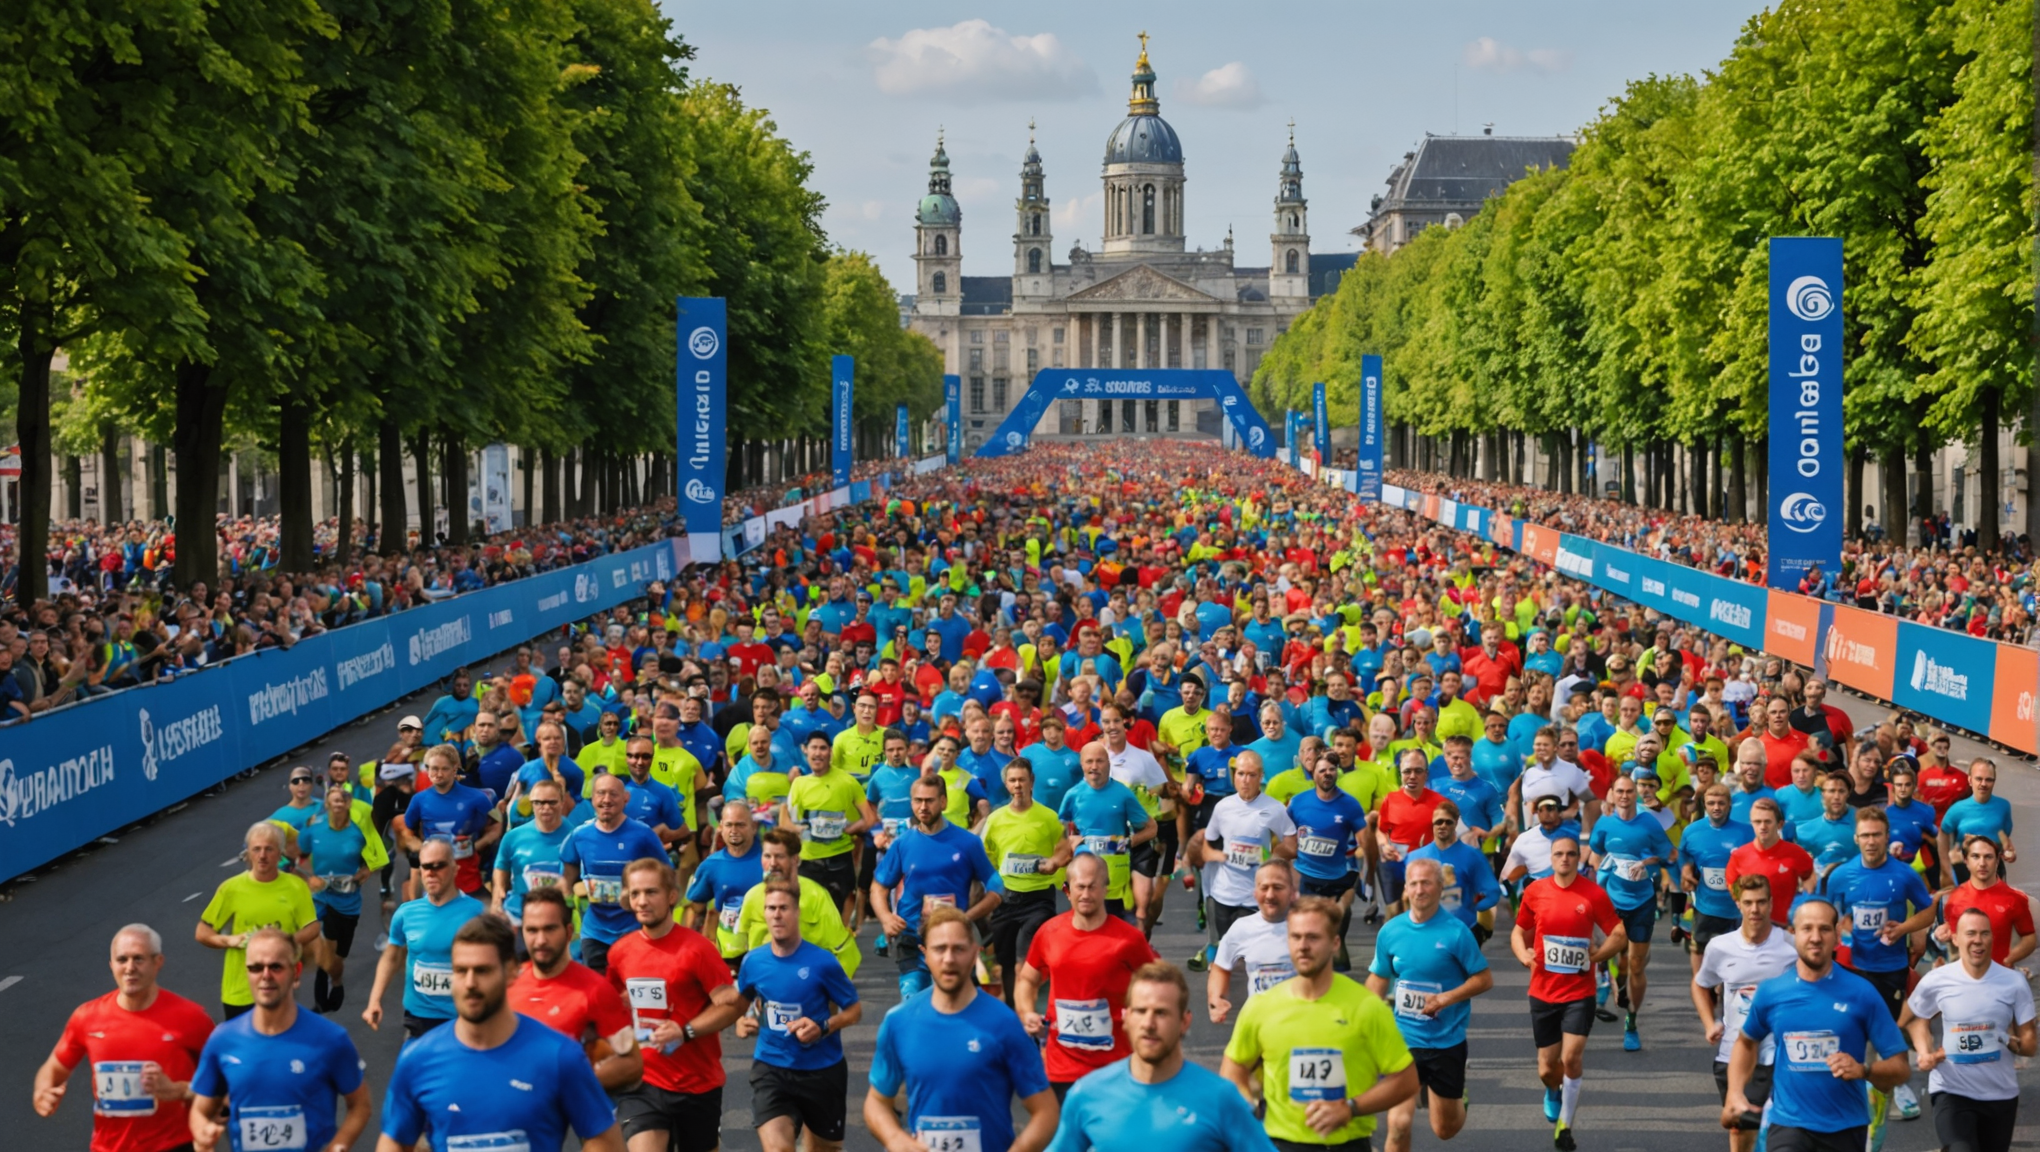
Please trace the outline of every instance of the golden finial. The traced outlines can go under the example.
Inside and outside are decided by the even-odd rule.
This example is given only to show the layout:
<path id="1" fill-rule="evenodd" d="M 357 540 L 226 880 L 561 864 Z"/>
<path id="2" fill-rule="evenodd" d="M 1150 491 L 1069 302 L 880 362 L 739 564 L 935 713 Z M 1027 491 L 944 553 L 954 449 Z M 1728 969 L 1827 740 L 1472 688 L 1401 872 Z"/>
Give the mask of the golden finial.
<path id="1" fill-rule="evenodd" d="M 1035 145 L 1035 134 L 1036 124 L 1034 118 L 1031 117 L 1029 122 L 1030 140 L 1030 146 Z"/>
<path id="2" fill-rule="evenodd" d="M 1148 64 L 1147 53 L 1147 43 L 1150 35 L 1144 30 L 1137 35 L 1141 43 L 1141 49 L 1138 61 L 1138 66 L 1145 66 Z"/>

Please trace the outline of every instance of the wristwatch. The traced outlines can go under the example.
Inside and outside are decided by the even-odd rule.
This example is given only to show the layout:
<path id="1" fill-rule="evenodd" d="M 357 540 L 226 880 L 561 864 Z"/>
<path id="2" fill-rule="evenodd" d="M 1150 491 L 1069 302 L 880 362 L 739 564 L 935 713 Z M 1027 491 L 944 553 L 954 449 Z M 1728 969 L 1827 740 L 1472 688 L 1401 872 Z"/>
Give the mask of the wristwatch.
<path id="1" fill-rule="evenodd" d="M 696 1037 L 696 1032 L 691 1022 L 683 1025 L 682 1031 L 683 1035 L 683 1042 L 692 1042 Z"/>

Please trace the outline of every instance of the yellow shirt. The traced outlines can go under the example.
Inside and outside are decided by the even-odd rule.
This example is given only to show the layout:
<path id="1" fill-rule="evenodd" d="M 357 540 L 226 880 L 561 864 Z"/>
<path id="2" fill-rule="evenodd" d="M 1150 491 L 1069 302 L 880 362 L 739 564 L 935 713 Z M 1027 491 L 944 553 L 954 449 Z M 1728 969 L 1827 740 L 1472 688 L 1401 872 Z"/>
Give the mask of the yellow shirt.
<path id="1" fill-rule="evenodd" d="M 681 744 L 668 748 L 655 745 L 653 763 L 649 771 L 651 777 L 673 789 L 679 798 L 689 831 L 696 829 L 698 821 L 694 796 L 698 783 L 702 778 L 702 770 L 698 760 Z"/>
<path id="2" fill-rule="evenodd" d="M 1364 986 L 1343 975 L 1333 974 L 1326 995 L 1314 1001 L 1300 997 L 1301 979 L 1293 977 L 1246 1001 L 1225 1051 L 1226 1058 L 1249 1068 L 1259 1062 L 1267 1109 L 1264 1127 L 1271 1138 L 1309 1145 L 1341 1144 L 1368 1139 L 1375 1126 L 1375 1116 L 1359 1116 L 1327 1135 L 1319 1135 L 1303 1119 L 1312 1099 L 1347 1099 L 1362 1094 L 1381 1077 L 1397 1074 L 1413 1061 L 1388 1006 Z M 1313 1081 L 1292 1083 L 1293 1073 L 1311 1072 Z M 1302 1055 L 1305 1049 L 1319 1050 L 1322 1054 Z"/>
<path id="3" fill-rule="evenodd" d="M 861 806 L 865 801 L 863 789 L 852 776 L 832 770 L 822 775 L 801 775 L 790 782 L 786 800 L 789 817 L 803 834 L 802 860 L 817 860 L 833 858 L 850 852 L 856 838 L 845 833 L 846 826 L 861 819 Z"/>
<path id="4" fill-rule="evenodd" d="M 600 773 L 605 771 L 612 775 L 628 776 L 628 768 L 625 759 L 626 740 L 619 738 L 606 744 L 598 740 L 585 744 L 575 760 L 584 770 L 583 800 L 592 797 L 594 783 Z"/>
<path id="5" fill-rule="evenodd" d="M 994 810 L 987 821 L 983 836 L 986 852 L 1006 888 L 1014 892 L 1034 892 L 1061 887 L 1065 879 L 1065 871 L 1060 869 L 1053 873 L 1041 873 L 1034 869 L 1035 862 L 1054 856 L 1066 832 L 1056 813 L 1037 801 L 1024 814 L 1015 811 L 1010 804 Z"/>
<path id="6" fill-rule="evenodd" d="M 290 873 L 280 873 L 276 879 L 265 884 L 256 880 L 251 873 L 243 872 L 221 883 L 202 914 L 202 920 L 224 935 L 233 936 L 271 927 L 292 935 L 317 919 L 310 890 L 303 878 Z M 253 1004 L 253 994 L 247 978 L 244 949 L 232 948 L 225 951 L 221 996 L 223 1004 L 237 1006 Z"/>
<path id="7" fill-rule="evenodd" d="M 799 876 L 801 937 L 834 954 L 847 976 L 854 977 L 861 963 L 861 951 L 856 940 L 843 925 L 839 911 L 827 890 L 811 878 Z M 769 931 L 764 918 L 764 884 L 760 883 L 748 891 L 740 908 L 736 934 L 751 949 L 769 945 Z"/>
<path id="8" fill-rule="evenodd" d="M 868 734 L 860 733 L 854 725 L 838 734 L 832 743 L 831 764 L 834 771 L 847 772 L 861 780 L 867 778 L 874 767 L 881 762 L 885 729 L 876 727 Z"/>

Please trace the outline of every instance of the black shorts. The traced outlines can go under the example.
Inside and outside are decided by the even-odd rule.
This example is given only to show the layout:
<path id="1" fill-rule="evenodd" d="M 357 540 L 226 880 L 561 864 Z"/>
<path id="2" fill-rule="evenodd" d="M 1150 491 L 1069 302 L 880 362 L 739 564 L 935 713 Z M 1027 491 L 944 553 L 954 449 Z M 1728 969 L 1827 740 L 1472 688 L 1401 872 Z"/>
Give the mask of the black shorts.
<path id="1" fill-rule="evenodd" d="M 855 891 L 860 893 L 867 892 L 875 876 L 875 869 L 879 854 L 874 845 L 867 842 L 861 844 L 855 854 L 857 858 L 855 881 Z"/>
<path id="2" fill-rule="evenodd" d="M 1692 933 L 1688 945 L 1693 954 L 1704 955 L 1707 944 L 1717 937 L 1729 935 L 1740 930 L 1740 920 L 1713 916 L 1695 910 Z"/>
<path id="3" fill-rule="evenodd" d="M 1457 1100 L 1465 1097 L 1468 1045 L 1463 1041 L 1448 1048 L 1423 1048 L 1413 1047 L 1409 1049 L 1416 1068 L 1421 1088 L 1427 1090 L 1436 1098 Z"/>
<path id="4" fill-rule="evenodd" d="M 1158 828 L 1156 836 L 1146 841 L 1131 846 L 1129 850 L 1129 867 L 1131 873 L 1153 878 L 1160 875 L 1163 862 L 1163 852 L 1159 843 L 1163 829 Z M 1162 826 L 1173 830 L 1173 820 Z"/>
<path id="5" fill-rule="evenodd" d="M 415 1040 L 443 1025 L 447 1024 L 450 1018 L 430 1018 L 418 1016 L 406 1011 L 403 1015 L 403 1027 L 407 1038 Z"/>
<path id="6" fill-rule="evenodd" d="M 359 921 L 359 914 L 349 915 L 321 907 L 316 909 L 320 913 L 321 933 L 323 938 L 333 943 L 335 952 L 343 958 L 349 956 Z"/>
<path id="7" fill-rule="evenodd" d="M 599 974 L 607 975 L 607 958 L 611 943 L 592 939 L 584 936 L 581 941 L 581 963 Z"/>
<path id="8" fill-rule="evenodd" d="M 1953 1152 L 2009 1152 L 2018 1110 L 2018 1098 L 1998 1100 L 1979 1100 L 1945 1092 L 1937 1092 L 1930 1095 L 1937 1137 L 1943 1146 Z"/>
<path id="9" fill-rule="evenodd" d="M 783 1117 L 793 1119 L 796 1137 L 801 1128 L 807 1128 L 823 1141 L 842 1142 L 845 1132 L 848 1089 L 847 1059 L 826 1068 L 810 1071 L 782 1068 L 753 1060 L 749 1078 L 754 1126 L 762 1128 L 768 1122 Z"/>
<path id="10" fill-rule="evenodd" d="M 1338 900 L 1354 889 L 1354 878 L 1351 873 L 1336 880 L 1322 880 L 1297 873 L 1300 895 L 1315 896 Z"/>
<path id="11" fill-rule="evenodd" d="M 1531 996 L 1529 1000 L 1534 1046 L 1541 1049 L 1560 1044 L 1564 1034 L 1585 1037 L 1590 1035 L 1594 1021 L 1595 998 L 1591 996 L 1564 1002 L 1550 1002 Z"/>
<path id="12" fill-rule="evenodd" d="M 1817 1132 L 1809 1129 L 1772 1124 L 1768 1129 L 1767 1148 L 1772 1152 L 1861 1152 L 1867 1146 L 1868 1124 L 1831 1133 Z"/>
<path id="13" fill-rule="evenodd" d="M 1271 1137 L 1271 1142 L 1278 1152 L 1372 1152 L 1371 1136 L 1332 1145 L 1300 1143 Z"/>
<path id="14" fill-rule="evenodd" d="M 839 909 L 855 891 L 855 868 L 851 854 L 846 852 L 835 856 L 819 859 L 803 859 L 798 866 L 798 875 L 815 881 L 828 890 Z"/>
<path id="15" fill-rule="evenodd" d="M 1745 1097 L 1754 1109 L 1761 1112 L 1770 1098 L 1773 1076 L 1773 1065 L 1759 1063 L 1753 1071 L 1745 1089 Z M 1728 1091 L 1728 1063 L 1717 1060 L 1712 1064 L 1719 1097 L 1725 1105 Z M 1738 1129 L 1754 1131 L 1754 1127 L 1746 1128 L 1739 1122 Z"/>
<path id="16" fill-rule="evenodd" d="M 719 1145 L 722 1113 L 722 1087 L 699 1094 L 673 1092 L 645 1083 L 615 1097 L 617 1116 L 626 1144 L 639 1132 L 666 1132 L 671 1152 L 709 1152 Z"/>
<path id="17" fill-rule="evenodd" d="M 1651 944 L 1657 917 L 1655 900 L 1647 900 L 1634 909 L 1615 909 L 1627 932 L 1627 938 L 1630 945 Z"/>
<path id="18" fill-rule="evenodd" d="M 1898 1018 L 1905 1000 L 1909 970 L 1904 968 L 1887 971 L 1873 971 L 1851 968 L 1853 972 L 1868 981 L 1877 991 L 1895 1022 Z"/>

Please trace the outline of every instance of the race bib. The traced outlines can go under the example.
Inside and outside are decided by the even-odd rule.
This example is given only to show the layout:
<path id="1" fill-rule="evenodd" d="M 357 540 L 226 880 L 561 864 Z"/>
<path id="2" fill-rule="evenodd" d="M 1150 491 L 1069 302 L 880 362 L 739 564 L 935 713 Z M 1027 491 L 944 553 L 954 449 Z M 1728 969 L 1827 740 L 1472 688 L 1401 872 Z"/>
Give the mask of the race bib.
<path id="1" fill-rule="evenodd" d="M 1383 838 L 1380 843 L 1382 858 L 1388 861 L 1397 862 L 1404 860 L 1410 850 L 1408 847 L 1392 840 Z"/>
<path id="2" fill-rule="evenodd" d="M 1645 878 L 1646 873 L 1644 863 L 1639 858 L 1611 854 L 1606 860 L 1611 874 L 1625 881 L 1640 882 Z"/>
<path id="3" fill-rule="evenodd" d="M 810 839 L 819 842 L 832 842 L 843 837 L 846 824 L 845 814 L 838 812 L 816 811 L 807 814 L 807 826 Z"/>
<path id="4" fill-rule="evenodd" d="M 1129 853 L 1128 838 L 1123 836 L 1097 836 L 1084 836 L 1083 843 L 1088 851 L 1101 857 L 1123 856 Z"/>
<path id="5" fill-rule="evenodd" d="M 667 1007 L 667 987 L 664 979 L 657 977 L 631 977 L 626 979 L 626 992 L 630 1005 L 634 1011 L 653 1011 L 664 1012 Z"/>
<path id="6" fill-rule="evenodd" d="M 585 880 L 590 904 L 611 905 L 621 905 L 623 897 L 623 881 L 621 877 L 602 877 L 590 876 Z"/>
<path id="7" fill-rule="evenodd" d="M 1055 1000 L 1056 1034 L 1060 1043 L 1067 1047 L 1106 1051 L 1112 1049 L 1114 1041 L 1111 1014 L 1107 999 L 1100 998 L 1085 1000 Z"/>
<path id="8" fill-rule="evenodd" d="M 239 1152 L 274 1152 L 278 1150 L 302 1150 L 306 1148 L 307 1132 L 305 1117 L 300 1106 L 241 1106 L 234 1109 Z"/>
<path id="9" fill-rule="evenodd" d="M 94 1063 L 94 1112 L 105 1117 L 130 1118 L 154 1115 L 157 1101 L 142 1085 L 146 1063 L 137 1061 L 109 1061 Z"/>
<path id="10" fill-rule="evenodd" d="M 1335 1048 L 1295 1048 L 1290 1051 L 1288 1073 L 1288 1094 L 1291 1101 L 1302 1102 L 1345 1099 L 1346 1078 L 1343 1050 Z"/>
<path id="11" fill-rule="evenodd" d="M 1586 971 L 1589 964 L 1590 942 L 1587 938 L 1566 936 L 1543 936 L 1542 941 L 1542 955 L 1543 965 L 1547 972 L 1555 974 L 1576 974 Z"/>
<path id="12" fill-rule="evenodd" d="M 790 1035 L 791 1025 L 804 1015 L 801 1004 L 763 1001 L 764 1023 L 769 1030 Z"/>
<path id="13" fill-rule="evenodd" d="M 1871 936 L 1879 934 L 1886 925 L 1888 917 L 1888 908 L 1884 906 L 1855 905 L 1851 908 L 1855 932 Z"/>
<path id="14" fill-rule="evenodd" d="M 1313 835 L 1299 836 L 1298 849 L 1300 854 L 1321 859 L 1328 859 L 1335 855 L 1340 843 L 1338 839 Z"/>
<path id="15" fill-rule="evenodd" d="M 741 900 L 732 900 L 719 909 L 718 918 L 718 925 L 724 932 L 735 932 L 741 911 Z"/>
<path id="16" fill-rule="evenodd" d="M 325 892 L 335 895 L 350 895 L 358 891 L 358 882 L 354 874 L 322 876 Z"/>
<path id="17" fill-rule="evenodd" d="M 435 964 L 417 960 L 413 965 L 412 978 L 412 988 L 422 996 L 444 998 L 451 997 L 452 970 L 450 964 Z"/>
<path id="18" fill-rule="evenodd" d="M 1263 859 L 1263 848 L 1259 843 L 1242 841 L 1237 839 L 1226 842 L 1225 857 L 1226 863 L 1234 867 L 1253 870 L 1259 867 Z"/>
<path id="19" fill-rule="evenodd" d="M 1723 892 L 1727 891 L 1726 867 L 1704 867 L 1700 869 L 1701 883 L 1709 889 Z"/>
<path id="20" fill-rule="evenodd" d="M 945 906 L 953 908 L 957 906 L 956 898 L 953 894 L 943 893 L 929 893 L 922 896 L 922 913 L 924 917 L 935 908 Z"/>
<path id="21" fill-rule="evenodd" d="M 983 1152 L 980 1122 L 976 1117 L 947 1117 L 921 1116 L 916 1121 L 915 1137 L 931 1152 Z"/>
<path id="22" fill-rule="evenodd" d="M 881 819 L 881 828 L 888 837 L 897 837 L 901 828 L 905 822 L 905 818 L 893 817 L 885 817 Z"/>
<path id="23" fill-rule="evenodd" d="M 1258 995 L 1295 976 L 1293 966 L 1287 963 L 1260 965 L 1253 966 L 1250 971 L 1250 994 Z"/>
<path id="24" fill-rule="evenodd" d="M 466 836 L 456 836 L 453 840 L 453 857 L 457 860 L 465 860 L 473 857 L 475 851 L 472 837 Z"/>
<path id="25" fill-rule="evenodd" d="M 1782 1034 L 1780 1045 L 1780 1055 L 1793 1071 L 1827 1071 L 1827 1059 L 1839 1052 L 1839 1037 L 1834 1031 L 1789 1031 Z"/>
<path id="26" fill-rule="evenodd" d="M 1958 1064 L 1993 1063 L 1999 1061 L 2002 1048 L 2002 1036 L 1996 1025 L 1984 1022 L 1969 1023 L 1952 1023 L 1947 1026 L 1943 1044 L 1951 1062 Z"/>
<path id="27" fill-rule="evenodd" d="M 446 1136 L 445 1152 L 530 1152 L 531 1147 L 526 1133 L 519 1128 L 505 1132 Z"/>
<path id="28" fill-rule="evenodd" d="M 1413 1019 L 1429 1019 L 1423 1009 L 1429 996 L 1441 993 L 1442 987 L 1435 983 L 1398 980 L 1395 987 L 1394 1007 L 1396 1016 Z"/>
<path id="29" fill-rule="evenodd" d="M 563 873 L 558 869 L 533 866 L 528 866 L 522 871 L 526 889 L 531 890 L 559 886 L 563 880 Z M 591 890 L 593 881 L 591 877 Z"/>
<path id="30" fill-rule="evenodd" d="M 1038 867 L 1045 857 L 1019 853 L 1008 853 L 1002 862 L 1001 871 L 1005 876 L 1022 877 L 1039 875 Z"/>

